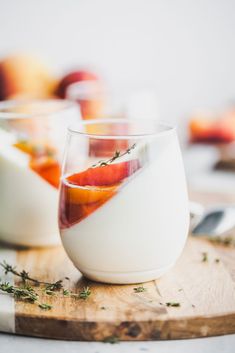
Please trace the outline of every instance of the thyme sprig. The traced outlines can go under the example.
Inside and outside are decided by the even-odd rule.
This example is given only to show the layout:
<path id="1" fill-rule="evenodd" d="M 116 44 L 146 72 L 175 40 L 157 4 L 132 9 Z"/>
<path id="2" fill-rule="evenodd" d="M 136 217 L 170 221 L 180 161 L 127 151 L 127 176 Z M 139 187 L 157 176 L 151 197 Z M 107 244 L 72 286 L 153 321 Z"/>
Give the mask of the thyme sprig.
<path id="1" fill-rule="evenodd" d="M 208 240 L 212 243 L 216 245 L 221 245 L 229 247 L 231 246 L 231 247 L 235 246 L 235 238 L 231 236 L 227 236 L 223 237 L 221 236 L 217 236 L 215 237 L 209 237 Z"/>
<path id="2" fill-rule="evenodd" d="M 115 344 L 119 343 L 120 340 L 118 336 L 114 335 L 106 337 L 105 337 L 103 341 L 105 343 Z"/>
<path id="3" fill-rule="evenodd" d="M 24 270 L 20 272 L 17 269 L 17 268 L 10 265 L 4 260 L 0 265 L 4 270 L 5 274 L 11 273 L 21 278 L 22 282 L 20 286 L 11 285 L 10 283 L 6 282 L 0 282 L 0 291 L 13 295 L 14 297 L 23 301 L 27 301 L 33 303 L 37 303 L 40 308 L 44 310 L 48 310 L 52 309 L 52 305 L 45 303 L 41 303 L 39 300 L 39 291 L 43 292 L 44 294 L 49 296 L 66 297 L 85 300 L 89 298 L 91 294 L 91 291 L 89 287 L 85 287 L 78 293 L 73 292 L 63 287 L 62 280 L 50 283 L 50 282 L 41 281 L 30 276 L 29 273 Z M 27 283 L 31 281 L 38 287 L 37 291 Z"/>
<path id="4" fill-rule="evenodd" d="M 202 252 L 202 262 L 208 262 L 208 253 L 206 252 Z"/>
<path id="5" fill-rule="evenodd" d="M 179 307 L 182 305 L 178 302 L 166 302 L 166 306 L 169 307 Z"/>
<path id="6" fill-rule="evenodd" d="M 52 305 L 45 303 L 40 304 L 38 305 L 39 307 L 40 308 L 44 310 L 50 310 L 54 307 Z"/>
<path id="7" fill-rule="evenodd" d="M 134 292 L 137 293 L 145 292 L 148 290 L 144 287 L 142 286 L 144 285 L 137 287 L 133 288 Z"/>
<path id="8" fill-rule="evenodd" d="M 34 290 L 33 288 L 29 286 L 21 287 L 11 285 L 9 282 L 1 282 L 0 285 L 0 290 L 9 294 L 13 294 L 14 297 L 18 299 L 19 298 L 20 298 L 27 301 L 34 302 L 38 300 L 38 295 Z"/>
<path id="9" fill-rule="evenodd" d="M 84 300 L 88 299 L 91 294 L 91 291 L 89 287 L 84 287 L 82 291 L 80 291 L 80 293 L 78 295 L 79 299 L 83 299 Z"/>
<path id="10" fill-rule="evenodd" d="M 83 288 L 79 293 L 75 293 L 68 290 L 64 290 L 63 292 L 63 296 L 70 297 L 77 299 L 81 299 L 85 300 L 89 298 L 91 294 L 91 292 L 90 287 L 83 287 Z"/>
<path id="11" fill-rule="evenodd" d="M 124 152 L 122 154 L 121 151 L 115 151 L 114 156 L 109 159 L 105 161 L 106 160 L 101 160 L 96 163 L 97 164 L 92 165 L 92 168 L 99 167 L 103 167 L 108 165 L 114 162 L 115 160 L 124 156 L 127 154 L 130 154 L 132 150 L 136 147 L 136 143 L 135 143 Z"/>
<path id="12" fill-rule="evenodd" d="M 39 300 L 39 296 L 37 292 L 30 286 L 26 285 L 27 286 L 16 286 L 12 285 L 8 282 L 0 282 L 0 290 L 6 293 L 13 295 L 14 298 L 27 302 L 39 304 L 37 306 L 44 310 L 50 310 L 53 306 L 46 303 L 41 303 Z"/>
<path id="13" fill-rule="evenodd" d="M 3 267 L 5 274 L 11 273 L 15 275 L 16 276 L 20 277 L 23 283 L 26 283 L 27 280 L 32 282 L 38 286 L 41 284 L 46 286 L 45 290 L 52 291 L 59 290 L 63 288 L 62 281 L 63 280 L 59 280 L 53 283 L 43 281 L 30 277 L 29 273 L 24 270 L 20 271 L 22 272 L 17 271 L 16 267 L 14 267 L 10 265 L 5 261 L 4 260 L 1 264 L 0 262 L 0 266 Z"/>

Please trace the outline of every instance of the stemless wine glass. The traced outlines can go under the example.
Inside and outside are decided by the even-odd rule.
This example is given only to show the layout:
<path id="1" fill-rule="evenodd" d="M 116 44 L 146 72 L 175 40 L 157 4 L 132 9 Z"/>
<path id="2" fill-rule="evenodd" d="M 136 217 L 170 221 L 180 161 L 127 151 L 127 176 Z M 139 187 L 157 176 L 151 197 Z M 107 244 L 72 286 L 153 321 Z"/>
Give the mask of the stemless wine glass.
<path id="1" fill-rule="evenodd" d="M 61 168 L 61 162 L 65 141 L 66 129 L 68 125 L 79 120 L 79 110 L 77 105 L 67 101 L 59 100 L 20 100 L 18 101 L 8 101 L 0 103 L 0 229 L 0 239 L 8 243 L 29 246 L 41 246 L 58 244 L 60 240 L 57 218 L 58 202 L 58 191 Z"/>
<path id="2" fill-rule="evenodd" d="M 183 165 L 176 132 L 174 128 L 163 125 L 153 121 L 105 119 L 97 121 L 87 121 L 70 127 L 68 131 L 68 137 L 62 174 L 59 208 L 59 223 L 62 242 L 68 255 L 75 265 L 86 277 L 98 281 L 110 283 L 136 283 L 151 280 L 159 277 L 174 265 L 182 251 L 187 237 L 189 222 L 188 199 Z M 92 129 L 93 133 L 86 133 Z"/>
<path id="3" fill-rule="evenodd" d="M 96 80 L 88 80 L 74 83 L 68 86 L 66 93 L 66 98 L 73 101 L 78 103 L 80 107 L 82 118 L 85 120 L 90 119 L 94 119 L 103 115 L 104 114 L 104 110 L 106 95 L 104 88 L 100 82 Z"/>

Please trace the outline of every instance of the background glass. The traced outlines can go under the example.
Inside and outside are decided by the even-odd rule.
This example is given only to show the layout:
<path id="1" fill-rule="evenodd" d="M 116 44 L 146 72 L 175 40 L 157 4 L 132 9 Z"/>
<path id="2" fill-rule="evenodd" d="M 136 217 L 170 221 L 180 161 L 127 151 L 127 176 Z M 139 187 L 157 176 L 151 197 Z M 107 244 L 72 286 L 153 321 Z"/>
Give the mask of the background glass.
<path id="1" fill-rule="evenodd" d="M 24 101 L 8 101 L 0 103 L 0 229 L 0 239 L 10 243 L 31 246 L 37 246 L 50 245 L 59 243 L 57 220 L 58 191 L 61 168 L 61 162 L 65 140 L 65 131 L 69 123 L 77 122 L 80 116 L 78 107 L 71 102 L 59 100 L 28 100 Z"/>

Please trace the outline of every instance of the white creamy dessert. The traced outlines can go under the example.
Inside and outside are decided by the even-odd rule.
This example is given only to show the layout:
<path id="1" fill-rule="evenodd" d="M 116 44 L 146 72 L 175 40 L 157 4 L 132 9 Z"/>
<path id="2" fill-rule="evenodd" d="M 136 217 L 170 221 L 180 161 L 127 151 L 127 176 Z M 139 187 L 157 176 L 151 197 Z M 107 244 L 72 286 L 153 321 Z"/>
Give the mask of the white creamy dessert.
<path id="1" fill-rule="evenodd" d="M 92 213 L 78 223 L 70 227 L 60 230 L 63 244 L 70 258 L 78 269 L 85 275 L 94 280 L 111 283 L 136 283 L 151 280 L 160 276 L 173 266 L 181 253 L 187 237 L 189 221 L 188 202 L 185 178 L 181 155 L 175 131 L 170 130 L 159 135 L 152 151 L 157 154 L 150 157 L 150 163 L 133 175 L 129 181 L 113 197 Z"/>
<path id="2" fill-rule="evenodd" d="M 12 135 L 0 129 L 0 193 L 1 197 L 0 208 L 0 239 L 6 242 L 27 246 L 35 246 L 54 245 L 60 243 L 57 221 L 58 190 L 51 185 L 36 173 L 29 168 L 29 156 L 12 145 L 14 143 Z"/>

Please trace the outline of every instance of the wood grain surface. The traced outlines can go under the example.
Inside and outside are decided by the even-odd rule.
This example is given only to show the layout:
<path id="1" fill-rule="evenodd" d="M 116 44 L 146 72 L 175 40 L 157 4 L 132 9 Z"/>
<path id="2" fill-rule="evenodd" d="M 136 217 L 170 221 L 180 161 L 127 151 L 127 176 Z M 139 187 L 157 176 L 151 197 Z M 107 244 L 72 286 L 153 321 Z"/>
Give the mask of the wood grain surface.
<path id="1" fill-rule="evenodd" d="M 53 304 L 53 309 L 45 312 L 35 305 L 16 302 L 16 333 L 20 334 L 64 339 L 85 340 L 104 340 L 114 336 L 120 340 L 145 340 L 185 338 L 209 336 L 235 332 L 235 249 L 222 246 L 216 247 L 206 240 L 190 237 L 182 255 L 176 266 L 161 279 L 144 284 L 145 292 L 135 293 L 134 289 L 137 285 L 108 285 L 92 282 L 83 278 L 73 266 L 61 248 L 43 250 L 17 251 L 17 262 L 19 269 L 26 269 L 31 275 L 47 281 L 53 281 L 69 276 L 70 280 L 64 280 L 65 286 L 74 291 L 78 292 L 85 286 L 90 286 L 91 294 L 87 300 L 54 297 L 44 298 L 42 293 L 41 300 Z M 166 302 L 179 302 L 181 307 L 167 307 Z M 208 256 L 208 261 L 202 262 L 202 252 L 206 252 Z M 216 262 L 219 257 L 220 261 Z"/>
<path id="2" fill-rule="evenodd" d="M 160 279 L 143 284 L 146 291 L 137 294 L 134 289 L 137 285 L 110 285 L 97 283 L 86 280 L 74 267 L 61 247 L 47 249 L 17 250 L 17 265 L 20 271 L 24 269 L 33 276 L 45 281 L 54 281 L 62 278 L 65 287 L 77 293 L 85 286 L 89 286 L 91 290 L 91 296 L 86 300 L 55 296 L 47 297 L 42 291 L 40 300 L 54 305 L 52 310 L 44 311 L 32 304 L 15 301 L 15 334 L 72 340 L 102 341 L 107 340 L 149 340 L 191 338 L 235 333 L 235 248 L 212 244 L 207 239 L 189 237 L 182 255 L 174 268 Z M 211 204 L 221 201 L 221 195 L 214 195 L 210 198 L 205 193 L 202 195 L 190 194 L 194 200 L 199 201 L 204 197 L 205 203 Z M 180 307 L 167 307 L 166 302 L 175 302 L 180 303 Z M 207 253 L 208 261 L 203 262 L 203 252 Z M 226 196 L 225 202 L 234 202 L 231 197 Z M 18 279 L 14 278 L 16 284 Z M 69 280 L 64 278 L 68 276 Z"/>

